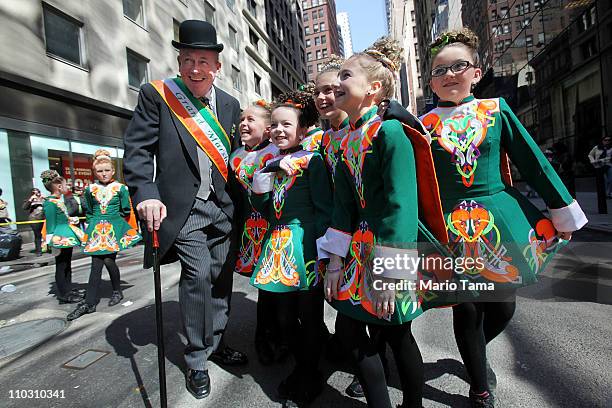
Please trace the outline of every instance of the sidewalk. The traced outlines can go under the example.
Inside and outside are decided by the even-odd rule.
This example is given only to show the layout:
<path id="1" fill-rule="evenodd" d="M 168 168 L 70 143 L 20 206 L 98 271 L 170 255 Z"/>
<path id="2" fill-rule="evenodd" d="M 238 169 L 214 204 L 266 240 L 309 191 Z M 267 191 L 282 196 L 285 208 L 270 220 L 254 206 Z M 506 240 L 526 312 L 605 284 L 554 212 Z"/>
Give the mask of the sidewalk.
<path id="1" fill-rule="evenodd" d="M 588 218 L 588 224 L 583 228 L 603 232 L 612 233 L 612 199 L 607 199 L 607 205 L 609 214 L 598 214 L 597 201 L 597 196 L 595 192 L 577 192 L 577 200 Z M 529 198 L 532 203 L 540 209 L 545 209 L 546 205 L 541 198 Z"/>

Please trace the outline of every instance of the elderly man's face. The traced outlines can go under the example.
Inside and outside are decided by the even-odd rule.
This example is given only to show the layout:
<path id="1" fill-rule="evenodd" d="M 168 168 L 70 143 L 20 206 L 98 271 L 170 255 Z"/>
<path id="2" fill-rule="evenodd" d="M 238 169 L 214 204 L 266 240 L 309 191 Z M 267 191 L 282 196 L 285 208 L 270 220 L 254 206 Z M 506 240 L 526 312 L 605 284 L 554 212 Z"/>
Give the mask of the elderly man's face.
<path id="1" fill-rule="evenodd" d="M 180 49 L 178 58 L 180 75 L 187 87 L 195 97 L 200 98 L 204 96 L 210 89 L 221 67 L 221 63 L 218 60 L 218 52 L 210 50 L 188 49 Z"/>

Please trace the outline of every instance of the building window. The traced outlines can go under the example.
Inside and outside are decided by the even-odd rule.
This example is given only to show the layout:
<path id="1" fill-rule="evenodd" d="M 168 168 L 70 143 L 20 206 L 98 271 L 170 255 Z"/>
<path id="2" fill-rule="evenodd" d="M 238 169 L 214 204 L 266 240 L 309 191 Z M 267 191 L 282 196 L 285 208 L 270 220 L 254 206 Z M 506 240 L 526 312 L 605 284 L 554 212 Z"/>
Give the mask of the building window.
<path id="1" fill-rule="evenodd" d="M 235 0 L 226 0 L 226 3 L 228 7 L 232 10 L 234 10 L 235 4 Z"/>
<path id="2" fill-rule="evenodd" d="M 319 45 L 321 44 L 320 39 L 320 37 L 315 37 L 315 45 Z"/>
<path id="3" fill-rule="evenodd" d="M 310 34 L 310 27 L 308 26 L 307 25 L 304 29 L 305 34 L 308 35 Z"/>
<path id="4" fill-rule="evenodd" d="M 313 53 L 309 52 L 307 54 L 307 61 L 311 61 L 312 59 L 312 54 Z"/>
<path id="5" fill-rule="evenodd" d="M 321 72 L 322 68 L 322 64 L 320 63 L 318 64 L 317 65 L 317 72 Z"/>
<path id="6" fill-rule="evenodd" d="M 257 17 L 257 4 L 255 0 L 247 0 L 247 7 L 249 12 L 255 17 Z"/>
<path id="7" fill-rule="evenodd" d="M 312 6 L 314 7 L 319 5 L 319 0 L 312 0 Z"/>
<path id="8" fill-rule="evenodd" d="M 215 8 L 207 2 L 204 2 L 204 20 L 208 22 L 214 26 L 215 24 Z"/>
<path id="9" fill-rule="evenodd" d="M 324 11 L 322 7 L 320 10 L 319 8 L 319 18 L 323 18 L 324 16 Z"/>
<path id="10" fill-rule="evenodd" d="M 316 10 L 314 11 L 312 11 L 312 17 L 313 19 L 317 19 L 318 16 Z"/>
<path id="11" fill-rule="evenodd" d="M 304 22 L 308 22 L 309 20 L 309 15 L 308 13 L 304 13 L 303 16 L 303 20 Z"/>
<path id="12" fill-rule="evenodd" d="M 325 24 L 326 23 L 322 22 L 319 24 L 320 28 L 319 31 L 325 31 Z"/>
<path id="13" fill-rule="evenodd" d="M 533 36 L 531 35 L 527 35 L 525 38 L 525 42 L 527 47 L 532 47 L 533 45 Z"/>
<path id="14" fill-rule="evenodd" d="M 322 57 L 325 58 L 326 58 L 328 54 L 328 50 L 327 49 L 323 49 L 322 52 Z"/>
<path id="15" fill-rule="evenodd" d="M 305 44 L 307 48 L 311 46 L 311 41 L 310 39 L 306 39 L 306 40 Z"/>
<path id="16" fill-rule="evenodd" d="M 126 49 L 127 53 L 128 82 L 130 87 L 136 88 L 140 88 L 140 86 L 148 81 L 148 64 L 149 60 L 143 57 L 129 49 Z"/>
<path id="17" fill-rule="evenodd" d="M 256 73 L 254 73 L 254 84 L 255 92 L 260 95 L 261 95 L 261 77 Z"/>
<path id="18" fill-rule="evenodd" d="M 501 7 L 500 12 L 501 18 L 505 18 L 508 14 L 509 10 L 508 7 Z"/>
<path id="19" fill-rule="evenodd" d="M 249 29 L 249 40 L 252 46 L 253 44 L 254 48 L 258 50 L 259 40 L 259 38 L 255 32 L 250 28 Z"/>
<path id="20" fill-rule="evenodd" d="M 232 25 L 228 24 L 229 37 L 229 41 L 230 45 L 234 50 L 238 51 L 237 32 L 237 31 Z"/>
<path id="21" fill-rule="evenodd" d="M 308 2 L 309 1 L 305 0 L 303 1 L 302 2 L 302 10 L 306 9 L 308 6 Z"/>
<path id="22" fill-rule="evenodd" d="M 143 0 L 123 0 L 123 12 L 125 16 L 139 25 L 144 27 L 145 23 L 144 17 L 144 13 Z"/>
<path id="23" fill-rule="evenodd" d="M 326 35 L 322 35 L 321 38 L 321 44 L 326 44 Z"/>
<path id="24" fill-rule="evenodd" d="M 232 64 L 232 69 L 231 76 L 233 87 L 237 90 L 241 90 L 240 74 L 240 70 L 234 66 Z"/>
<path id="25" fill-rule="evenodd" d="M 308 71 L 308 74 L 312 74 L 313 72 L 313 67 L 312 65 L 308 65 L 307 67 Z"/>
<path id="26" fill-rule="evenodd" d="M 173 37 L 174 41 L 179 41 L 179 32 L 180 22 L 177 20 L 173 18 Z"/>
<path id="27" fill-rule="evenodd" d="M 82 47 L 82 23 L 60 12 L 45 5 L 43 8 L 46 51 L 51 54 L 78 65 L 83 66 L 85 62 Z"/>
<path id="28" fill-rule="evenodd" d="M 319 31 L 319 25 L 315 23 L 313 26 L 313 32 L 316 33 Z"/>
<path id="29" fill-rule="evenodd" d="M 316 58 L 317 60 L 322 58 L 321 50 L 317 50 L 316 53 Z"/>
<path id="30" fill-rule="evenodd" d="M 503 25 L 503 34 L 507 34 L 510 33 L 511 29 L 510 31 L 510 25 L 511 24 L 507 23 Z"/>

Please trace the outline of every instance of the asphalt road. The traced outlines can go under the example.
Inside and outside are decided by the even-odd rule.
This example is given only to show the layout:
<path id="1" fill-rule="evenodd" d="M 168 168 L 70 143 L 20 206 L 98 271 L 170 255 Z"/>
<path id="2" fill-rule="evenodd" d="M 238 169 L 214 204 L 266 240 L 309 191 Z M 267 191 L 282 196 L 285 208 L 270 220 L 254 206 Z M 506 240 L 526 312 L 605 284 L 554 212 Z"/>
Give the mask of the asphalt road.
<path id="1" fill-rule="evenodd" d="M 499 407 L 612 407 L 612 248 L 609 235 L 592 232 L 579 232 L 572 243 L 541 277 L 540 283 L 521 290 L 515 316 L 505 332 L 488 346 L 489 359 L 498 376 L 497 402 Z M 157 407 L 159 403 L 152 273 L 141 269 L 141 246 L 122 254 L 118 257 L 125 297 L 123 304 L 109 308 L 106 304 L 111 292 L 108 276 L 104 275 L 98 311 L 68 324 L 64 330 L 47 341 L 26 351 L 0 360 L 0 407 Z M 244 277 L 235 276 L 232 313 L 226 337 L 230 346 L 247 352 L 252 359 L 246 368 L 224 369 L 211 363 L 212 393 L 207 399 L 197 401 L 185 390 L 182 353 L 184 339 L 181 334 L 177 291 L 179 276 L 178 264 L 162 268 L 163 277 L 169 407 L 277 407 L 281 405 L 275 394 L 276 387 L 288 372 L 289 364 L 263 368 L 256 360 L 253 345 L 256 292 Z M 425 361 L 424 407 L 467 407 L 468 382 L 453 338 L 450 310 L 431 310 L 414 322 L 413 329 Z M 19 322 L 56 317 L 64 318 L 75 305 L 58 305 L 53 295 L 53 265 L 0 276 L 0 287 L 10 283 L 17 287 L 13 293 L 0 292 L 0 331 Z M 343 393 L 352 376 L 349 366 L 321 364 L 328 382 L 324 392 L 313 405 L 317 407 L 366 407 L 365 400 L 351 399 Z M 63 364 L 88 349 L 106 351 L 107 355 L 83 370 L 63 368 Z M 15 390 L 62 390 L 65 399 L 15 399 Z M 73 280 L 83 289 L 89 273 L 89 258 L 73 262 Z M 394 403 L 401 403 L 398 378 L 393 368 L 389 389 Z M 334 310 L 326 306 L 326 322 L 333 329 Z M 30 333 L 25 332 L 13 341 L 26 341 Z"/>

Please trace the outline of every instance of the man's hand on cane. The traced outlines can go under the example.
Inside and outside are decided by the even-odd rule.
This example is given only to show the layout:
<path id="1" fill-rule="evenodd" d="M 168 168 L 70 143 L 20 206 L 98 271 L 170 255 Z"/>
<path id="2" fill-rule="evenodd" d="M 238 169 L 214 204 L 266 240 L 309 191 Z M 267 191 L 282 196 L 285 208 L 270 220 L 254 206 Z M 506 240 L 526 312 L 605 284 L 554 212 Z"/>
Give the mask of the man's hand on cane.
<path id="1" fill-rule="evenodd" d="M 167 214 L 166 206 L 160 201 L 155 199 L 148 199 L 138 204 L 136 208 L 138 214 L 140 218 L 146 221 L 148 231 L 151 232 L 154 230 L 159 230 L 162 221 L 166 218 Z"/>

